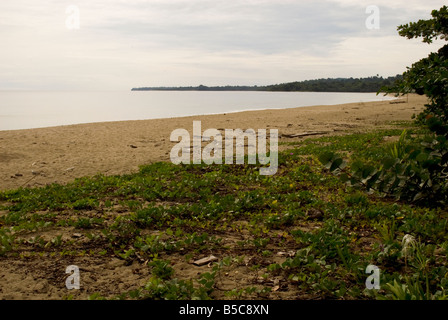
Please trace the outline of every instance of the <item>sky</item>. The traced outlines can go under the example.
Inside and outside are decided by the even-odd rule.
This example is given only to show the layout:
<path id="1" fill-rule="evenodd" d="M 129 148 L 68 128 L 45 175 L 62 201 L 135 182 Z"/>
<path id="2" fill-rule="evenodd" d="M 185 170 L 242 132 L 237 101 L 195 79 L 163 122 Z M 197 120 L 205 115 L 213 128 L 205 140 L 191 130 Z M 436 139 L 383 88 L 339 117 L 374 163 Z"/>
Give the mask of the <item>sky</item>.
<path id="1" fill-rule="evenodd" d="M 429 45 L 418 39 L 409 40 L 398 35 L 397 26 L 413 21 L 431 18 L 430 12 L 445 5 L 445 0 L 203 0 L 20 0 L 10 1 L 2 0 L 0 4 L 0 90 L 53 90 L 62 91 L 129 90 L 134 87 L 153 86 L 178 86 L 265 85 L 322 78 L 382 76 L 386 77 L 403 73 L 408 66 L 438 49 L 445 43 L 441 40 Z M 365 10 L 373 4 L 379 11 Z"/>

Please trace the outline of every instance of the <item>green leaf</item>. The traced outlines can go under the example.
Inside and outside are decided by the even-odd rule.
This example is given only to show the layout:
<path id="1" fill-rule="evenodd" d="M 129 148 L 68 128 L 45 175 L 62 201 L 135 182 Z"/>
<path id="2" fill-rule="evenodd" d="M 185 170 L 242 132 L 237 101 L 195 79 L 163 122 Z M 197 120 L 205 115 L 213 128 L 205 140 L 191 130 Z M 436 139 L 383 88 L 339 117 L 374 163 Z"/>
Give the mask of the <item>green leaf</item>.
<path id="1" fill-rule="evenodd" d="M 324 165 L 326 165 L 332 161 L 335 156 L 336 155 L 332 152 L 326 152 L 320 155 L 319 154 L 318 160 Z"/>
<path id="2" fill-rule="evenodd" d="M 367 181 L 366 188 L 367 186 L 367 190 L 371 189 L 373 185 L 377 182 L 381 174 L 380 172 L 376 172 L 375 174 L 370 177 Z"/>
<path id="3" fill-rule="evenodd" d="M 397 160 L 392 158 L 387 158 L 383 160 L 383 164 L 382 168 L 385 170 L 389 170 L 391 168 L 395 165 Z"/>
<path id="4" fill-rule="evenodd" d="M 429 158 L 429 154 L 428 154 L 424 152 L 420 153 L 416 158 L 416 160 L 419 162 L 423 162 L 425 161 Z"/>
<path id="5" fill-rule="evenodd" d="M 362 171 L 362 177 L 363 179 L 367 179 L 375 170 L 375 168 L 371 166 L 366 166 Z"/>
<path id="6" fill-rule="evenodd" d="M 340 176 L 340 180 L 344 183 L 348 182 L 350 178 L 349 177 L 347 173 L 342 173 Z"/>
<path id="7" fill-rule="evenodd" d="M 339 158 L 335 159 L 332 163 L 330 167 L 330 171 L 332 172 L 338 169 L 340 169 L 340 167 L 343 163 L 343 159 L 342 158 Z"/>

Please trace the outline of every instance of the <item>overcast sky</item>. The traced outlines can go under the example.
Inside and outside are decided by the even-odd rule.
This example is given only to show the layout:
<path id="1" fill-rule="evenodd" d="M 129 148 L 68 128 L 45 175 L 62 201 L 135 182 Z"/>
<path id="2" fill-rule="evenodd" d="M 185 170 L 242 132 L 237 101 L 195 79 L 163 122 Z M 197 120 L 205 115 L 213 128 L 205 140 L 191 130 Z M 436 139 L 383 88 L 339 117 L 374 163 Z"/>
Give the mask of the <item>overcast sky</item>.
<path id="1" fill-rule="evenodd" d="M 185 0 L 17 0 L 11 1 L 1 0 L 0 5 L 0 90 L 129 90 L 133 87 L 149 86 L 230 85 L 262 85 L 321 78 L 343 77 L 390 76 L 404 72 L 406 67 L 442 46 L 442 42 L 427 45 L 418 40 L 408 40 L 397 35 L 397 25 L 430 18 L 430 12 L 444 5 L 445 0 Z M 365 22 L 371 14 L 365 11 L 370 4 L 380 8 L 380 29 L 368 29 Z M 71 29 L 66 26 L 74 26 L 74 11 L 65 12 L 71 4 L 79 8 L 79 29 Z"/>

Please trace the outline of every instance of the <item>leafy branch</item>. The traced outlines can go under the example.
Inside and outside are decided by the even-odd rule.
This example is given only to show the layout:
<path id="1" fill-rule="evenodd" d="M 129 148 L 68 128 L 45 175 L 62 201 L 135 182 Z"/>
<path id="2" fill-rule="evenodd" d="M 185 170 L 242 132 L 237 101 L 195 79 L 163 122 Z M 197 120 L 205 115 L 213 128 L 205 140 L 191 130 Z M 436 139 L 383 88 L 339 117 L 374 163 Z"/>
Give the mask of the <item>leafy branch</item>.
<path id="1" fill-rule="evenodd" d="M 414 202 L 423 202 L 433 205 L 443 205 L 447 203 L 448 197 L 448 144 L 445 136 L 427 136 L 417 143 L 412 143 L 405 138 L 407 134 L 404 130 L 399 140 L 388 148 L 389 155 L 380 161 L 379 168 L 358 160 L 349 165 L 341 156 L 332 152 L 327 152 L 320 155 L 319 160 L 329 171 L 340 176 L 341 181 L 351 186 L 377 192 L 385 196 L 392 196 L 398 199 Z"/>

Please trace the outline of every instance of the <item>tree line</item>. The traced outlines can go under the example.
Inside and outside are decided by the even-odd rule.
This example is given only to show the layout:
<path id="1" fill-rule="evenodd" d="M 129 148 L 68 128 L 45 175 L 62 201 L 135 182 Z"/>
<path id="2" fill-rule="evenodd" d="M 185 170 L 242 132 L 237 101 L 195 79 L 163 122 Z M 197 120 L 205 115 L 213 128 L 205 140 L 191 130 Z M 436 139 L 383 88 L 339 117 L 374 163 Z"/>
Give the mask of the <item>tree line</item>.
<path id="1" fill-rule="evenodd" d="M 378 92 L 383 86 L 391 86 L 398 81 L 402 79 L 402 74 L 385 78 L 377 76 L 362 78 L 331 78 L 300 81 L 263 86 L 209 86 L 201 85 L 197 86 L 175 87 L 148 87 L 132 88 L 132 91 L 261 91 L 294 92 Z"/>

